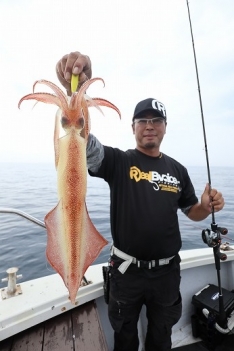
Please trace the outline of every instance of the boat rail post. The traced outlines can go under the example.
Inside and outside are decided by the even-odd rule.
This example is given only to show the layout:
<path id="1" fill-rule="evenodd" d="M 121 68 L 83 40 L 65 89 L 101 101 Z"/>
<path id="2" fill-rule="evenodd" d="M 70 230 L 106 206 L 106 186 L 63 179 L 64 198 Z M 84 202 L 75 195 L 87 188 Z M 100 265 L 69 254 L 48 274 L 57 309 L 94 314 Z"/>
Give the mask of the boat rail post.
<path id="1" fill-rule="evenodd" d="M 18 286 L 16 283 L 17 279 L 18 279 L 22 278 L 22 274 L 18 275 L 16 275 L 18 269 L 17 267 L 13 267 L 8 269 L 7 268 L 6 272 L 8 275 L 9 276 L 0 280 L 3 282 L 8 282 L 8 284 L 7 288 L 5 288 L 1 289 L 2 297 L 2 299 L 6 299 L 17 295 L 22 294 L 21 288 L 19 284 Z"/>

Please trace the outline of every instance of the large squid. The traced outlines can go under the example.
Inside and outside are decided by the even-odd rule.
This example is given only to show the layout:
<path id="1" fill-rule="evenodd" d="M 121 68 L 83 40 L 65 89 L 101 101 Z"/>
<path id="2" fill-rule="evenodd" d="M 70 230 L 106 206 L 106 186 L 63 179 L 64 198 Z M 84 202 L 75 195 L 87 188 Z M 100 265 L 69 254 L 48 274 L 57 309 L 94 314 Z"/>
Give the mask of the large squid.
<path id="1" fill-rule="evenodd" d="M 72 94 L 71 98 L 67 97 L 59 87 L 49 81 L 43 80 L 37 81 L 33 87 L 33 93 L 25 96 L 19 101 L 19 108 L 23 100 L 34 100 L 46 103 L 58 105 L 59 109 L 56 116 L 54 137 L 55 155 L 55 162 L 57 170 L 57 175 L 58 195 L 59 201 L 56 207 L 45 216 L 45 223 L 47 231 L 47 242 L 46 255 L 49 262 L 54 269 L 59 273 L 68 289 L 71 302 L 75 303 L 76 296 L 83 277 L 87 269 L 98 256 L 103 247 L 108 243 L 97 230 L 90 219 L 85 203 L 87 184 L 86 147 L 88 137 L 90 129 L 90 120 L 88 107 L 94 106 L 100 109 L 100 106 L 110 107 L 116 110 L 120 117 L 119 109 L 107 100 L 96 98 L 91 99 L 85 93 L 89 86 L 97 80 L 104 81 L 100 78 L 94 78 L 85 82 L 77 92 Z M 39 83 L 45 84 L 50 87 L 55 94 L 38 92 L 34 92 L 35 85 Z M 65 136 L 59 138 L 60 120 L 63 128 L 66 132 Z"/>

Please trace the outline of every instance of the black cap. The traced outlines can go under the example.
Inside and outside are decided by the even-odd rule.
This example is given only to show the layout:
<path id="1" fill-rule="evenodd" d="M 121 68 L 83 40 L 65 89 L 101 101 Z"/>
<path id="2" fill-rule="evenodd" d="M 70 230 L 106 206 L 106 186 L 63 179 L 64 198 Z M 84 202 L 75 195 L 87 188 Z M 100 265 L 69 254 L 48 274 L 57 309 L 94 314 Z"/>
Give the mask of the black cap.
<path id="1" fill-rule="evenodd" d="M 164 104 L 163 104 L 157 100 L 152 98 L 148 98 L 139 102 L 136 106 L 134 111 L 133 120 L 139 116 L 140 118 L 140 114 L 143 112 L 148 111 L 153 112 L 154 115 L 160 117 L 164 118 L 166 121 L 167 117 L 166 114 L 166 110 Z"/>

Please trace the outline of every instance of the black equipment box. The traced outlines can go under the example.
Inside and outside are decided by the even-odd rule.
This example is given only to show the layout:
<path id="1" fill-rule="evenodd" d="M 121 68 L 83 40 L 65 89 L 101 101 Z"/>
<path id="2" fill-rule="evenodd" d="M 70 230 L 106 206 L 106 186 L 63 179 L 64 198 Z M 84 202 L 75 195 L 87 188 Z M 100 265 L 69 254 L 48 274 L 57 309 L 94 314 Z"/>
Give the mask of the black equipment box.
<path id="1" fill-rule="evenodd" d="M 213 350 L 212 346 L 220 344 L 223 340 L 225 335 L 216 330 L 215 323 L 219 323 L 219 287 L 212 284 L 209 284 L 192 296 L 192 303 L 195 308 L 195 313 L 191 316 L 192 328 L 192 332 L 194 337 L 200 337 L 208 345 L 210 350 Z M 222 288 L 223 302 L 224 306 L 224 310 L 226 317 L 230 316 L 234 309 L 234 292 L 232 292 Z M 204 308 L 208 310 L 210 314 L 208 319 L 205 317 L 202 311 Z"/>
<path id="2" fill-rule="evenodd" d="M 192 298 L 192 303 L 195 307 L 202 311 L 203 308 L 206 308 L 216 316 L 218 317 L 219 313 L 219 289 L 216 285 L 209 284 L 208 285 L 195 294 Z M 227 318 L 230 315 L 234 308 L 234 293 L 222 288 L 222 289 L 224 308 Z"/>

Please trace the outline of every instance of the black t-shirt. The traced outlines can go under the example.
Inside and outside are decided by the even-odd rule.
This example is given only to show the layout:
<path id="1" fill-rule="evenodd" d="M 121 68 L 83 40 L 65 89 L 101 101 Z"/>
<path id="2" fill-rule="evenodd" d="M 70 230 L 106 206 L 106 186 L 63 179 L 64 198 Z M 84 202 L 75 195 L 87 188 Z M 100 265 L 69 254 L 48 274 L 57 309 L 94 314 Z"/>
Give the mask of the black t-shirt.
<path id="1" fill-rule="evenodd" d="M 185 167 L 175 160 L 164 154 L 162 154 L 158 157 L 147 156 L 136 149 L 124 152 L 118 149 L 104 146 L 104 158 L 100 167 L 97 173 L 89 172 L 91 176 L 103 178 L 109 184 L 111 200 L 110 212 L 111 220 L 111 228 L 114 246 L 128 254 L 142 260 L 151 260 L 169 257 L 177 254 L 181 247 L 181 238 L 179 228 L 177 213 L 178 208 L 184 208 L 196 204 L 198 200 L 195 194 L 193 186 Z"/>

